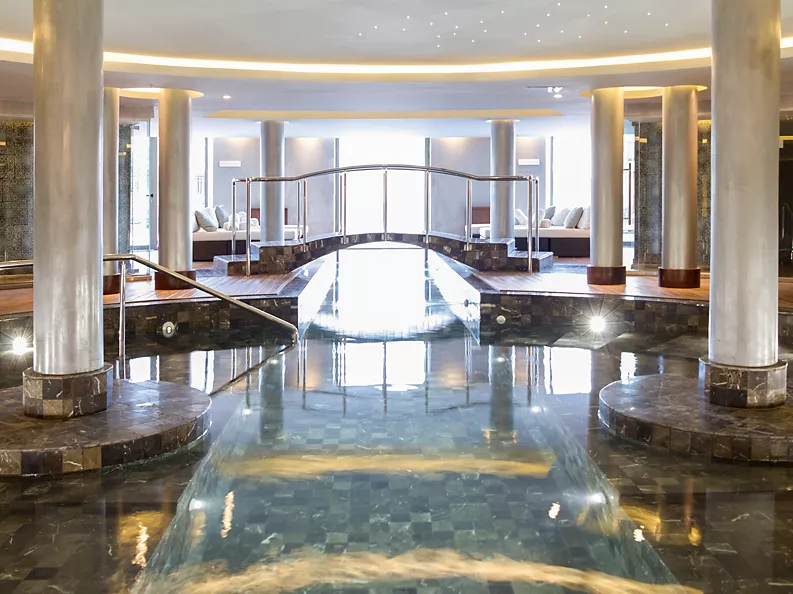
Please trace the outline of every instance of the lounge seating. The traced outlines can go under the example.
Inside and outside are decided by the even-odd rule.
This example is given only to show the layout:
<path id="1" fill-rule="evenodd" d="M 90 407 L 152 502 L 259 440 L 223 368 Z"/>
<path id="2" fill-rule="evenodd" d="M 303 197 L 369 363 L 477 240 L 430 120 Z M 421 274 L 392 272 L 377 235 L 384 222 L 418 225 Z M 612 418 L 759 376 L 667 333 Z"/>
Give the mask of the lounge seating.
<path id="1" fill-rule="evenodd" d="M 232 254 L 231 243 L 232 231 L 228 230 L 208 231 L 200 230 L 193 233 L 192 237 L 193 245 L 193 261 L 213 261 L 215 256 Z M 289 241 L 299 239 L 303 235 L 296 225 L 284 225 L 284 240 Z M 245 229 L 237 230 L 236 254 L 245 254 Z M 260 239 L 260 227 L 251 228 L 251 241 L 257 243 Z"/>

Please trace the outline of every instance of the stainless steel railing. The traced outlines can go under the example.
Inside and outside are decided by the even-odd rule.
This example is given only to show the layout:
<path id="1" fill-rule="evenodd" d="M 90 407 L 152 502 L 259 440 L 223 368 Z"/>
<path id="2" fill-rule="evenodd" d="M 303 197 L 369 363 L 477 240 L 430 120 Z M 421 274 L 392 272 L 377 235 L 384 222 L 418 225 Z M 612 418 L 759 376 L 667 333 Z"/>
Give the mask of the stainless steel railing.
<path id="1" fill-rule="evenodd" d="M 119 322 L 119 355 L 121 375 L 122 380 L 125 374 L 126 314 L 127 297 L 126 292 L 126 262 L 134 261 L 152 270 L 160 272 L 185 284 L 247 311 L 261 318 L 277 324 L 290 332 L 293 344 L 297 344 L 298 336 L 298 330 L 296 326 L 273 315 L 234 298 L 158 264 L 134 254 L 111 254 L 102 256 L 104 261 L 118 261 L 120 265 Z M 18 260 L 14 261 L 0 262 L 0 271 L 4 270 L 34 266 L 34 260 Z"/>
<path id="2" fill-rule="evenodd" d="M 527 207 L 529 220 L 527 231 L 528 271 L 532 273 L 532 259 L 533 251 L 539 251 L 539 218 L 534 216 L 539 210 L 539 178 L 535 176 L 482 176 L 439 167 L 398 164 L 370 164 L 319 170 L 296 176 L 283 176 L 251 177 L 232 180 L 231 208 L 233 212 L 232 219 L 232 257 L 236 257 L 237 224 L 236 212 L 237 204 L 237 184 L 244 184 L 246 189 L 246 227 L 245 234 L 246 262 L 246 275 L 251 276 L 251 188 L 253 183 L 274 183 L 297 182 L 298 224 L 299 234 L 302 238 L 302 248 L 306 249 L 308 232 L 307 223 L 308 201 L 307 181 L 312 178 L 333 175 L 341 175 L 340 189 L 342 193 L 341 198 L 339 224 L 335 232 L 342 236 L 342 243 L 346 244 L 348 240 L 347 213 L 347 174 L 352 172 L 371 171 L 383 171 L 383 233 L 388 236 L 388 171 L 419 171 L 425 173 L 424 203 L 424 227 L 425 243 L 429 243 L 431 226 L 430 175 L 437 174 L 467 179 L 466 200 L 465 231 L 466 250 L 472 250 L 473 182 L 528 182 Z M 537 246 L 532 246 L 534 239 Z"/>

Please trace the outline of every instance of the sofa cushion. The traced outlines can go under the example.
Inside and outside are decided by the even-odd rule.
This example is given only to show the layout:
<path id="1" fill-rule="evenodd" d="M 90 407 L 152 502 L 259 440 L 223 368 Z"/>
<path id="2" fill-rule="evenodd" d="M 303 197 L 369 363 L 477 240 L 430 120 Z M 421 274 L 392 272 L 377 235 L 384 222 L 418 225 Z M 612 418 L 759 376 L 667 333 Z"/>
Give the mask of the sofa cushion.
<path id="1" fill-rule="evenodd" d="M 576 228 L 583 214 L 583 207 L 575 207 L 571 209 L 564 221 L 564 227 L 568 229 L 572 229 Z"/>
<path id="2" fill-rule="evenodd" d="M 583 211 L 581 218 L 578 223 L 577 228 L 587 230 L 589 230 L 591 226 L 591 207 L 586 207 Z"/>
<path id="3" fill-rule="evenodd" d="M 540 228 L 542 229 L 544 228 L 548 228 L 552 227 L 552 222 L 548 219 L 546 218 L 541 220 L 540 224 Z"/>
<path id="4" fill-rule="evenodd" d="M 528 223 L 528 216 L 520 209 L 516 208 L 514 212 L 515 212 L 515 223 L 519 225 L 524 225 Z"/>
<path id="5" fill-rule="evenodd" d="M 206 208 L 195 211 L 195 217 L 200 228 L 208 232 L 214 232 L 218 230 L 219 224 L 215 213 L 215 209 L 211 207 Z"/>
<path id="6" fill-rule="evenodd" d="M 555 226 L 563 227 L 567 216 L 569 214 L 570 210 L 566 208 L 556 210 L 552 218 L 551 216 L 552 225 Z"/>
<path id="7" fill-rule="evenodd" d="M 221 227 L 229 221 L 229 215 L 223 206 L 224 205 L 217 205 L 215 208 L 216 217 L 218 221 L 219 227 Z"/>
<path id="8" fill-rule="evenodd" d="M 551 220 L 552 220 L 555 214 L 556 208 L 556 206 L 550 206 L 545 209 L 545 218 Z"/>

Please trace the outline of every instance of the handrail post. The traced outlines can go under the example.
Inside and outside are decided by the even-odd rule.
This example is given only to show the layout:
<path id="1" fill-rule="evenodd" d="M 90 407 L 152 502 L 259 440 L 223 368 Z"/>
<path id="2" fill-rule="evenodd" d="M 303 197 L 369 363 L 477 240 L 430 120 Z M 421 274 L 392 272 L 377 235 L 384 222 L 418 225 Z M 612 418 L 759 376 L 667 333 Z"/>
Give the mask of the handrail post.
<path id="1" fill-rule="evenodd" d="M 535 250 L 538 254 L 540 251 L 540 223 L 539 214 L 540 210 L 539 205 L 539 193 L 540 189 L 539 182 L 539 178 L 535 177 L 534 179 L 535 189 L 535 213 L 536 213 L 534 221 L 536 234 L 535 235 L 535 241 L 536 243 Z"/>
<path id="2" fill-rule="evenodd" d="M 125 313 L 126 305 L 126 280 L 127 264 L 125 260 L 119 260 L 120 278 L 119 301 L 119 328 L 118 345 L 119 367 L 119 379 L 126 379 L 126 355 L 125 351 L 126 333 L 126 317 Z"/>
<path id="3" fill-rule="evenodd" d="M 471 241 L 472 237 L 472 193 L 473 189 L 472 185 L 473 181 L 470 179 L 467 180 L 466 203 L 465 226 L 465 251 L 471 251 L 472 247 Z"/>
<path id="4" fill-rule="evenodd" d="M 232 209 L 231 225 L 232 241 L 231 251 L 232 261 L 236 255 L 236 225 L 238 220 L 236 212 L 237 202 L 237 181 L 235 178 L 232 182 L 231 209 Z"/>
<path id="5" fill-rule="evenodd" d="M 252 210 L 251 203 L 251 184 L 250 180 L 246 180 L 246 276 L 251 276 L 251 214 Z"/>
<path id="6" fill-rule="evenodd" d="M 383 227 L 384 225 L 383 234 L 383 240 L 388 242 L 388 170 L 389 169 L 385 168 L 383 178 Z"/>
<path id="7" fill-rule="evenodd" d="M 304 179 L 302 211 L 303 209 L 302 222 L 302 236 L 303 250 L 307 252 L 307 210 L 308 206 L 307 193 L 307 180 Z M 300 205 L 297 207 L 300 208 Z"/>
<path id="8" fill-rule="evenodd" d="M 428 169 L 425 173 L 424 204 L 425 212 L 425 243 L 429 244 L 430 240 L 431 222 L 430 186 L 430 172 Z"/>
<path id="9" fill-rule="evenodd" d="M 345 170 L 342 174 L 342 222 L 343 230 L 342 243 L 346 245 L 349 240 L 348 236 L 347 219 L 347 173 Z"/>
<path id="10" fill-rule="evenodd" d="M 533 260 L 532 232 L 534 223 L 533 218 L 534 214 L 533 210 L 534 178 L 533 176 L 529 176 L 528 183 L 527 207 L 528 211 L 527 242 L 527 248 L 528 270 L 529 274 L 533 273 L 532 258 Z"/>

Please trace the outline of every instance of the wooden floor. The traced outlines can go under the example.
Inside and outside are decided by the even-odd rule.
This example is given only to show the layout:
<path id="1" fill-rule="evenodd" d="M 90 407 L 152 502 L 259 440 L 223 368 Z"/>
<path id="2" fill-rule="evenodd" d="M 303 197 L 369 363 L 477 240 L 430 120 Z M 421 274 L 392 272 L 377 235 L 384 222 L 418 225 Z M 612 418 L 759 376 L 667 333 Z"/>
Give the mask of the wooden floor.
<path id="1" fill-rule="evenodd" d="M 199 277 L 198 282 L 233 297 L 251 297 L 277 295 L 294 277 L 293 273 L 277 275 L 262 275 L 249 278 L 243 277 Z M 204 292 L 194 289 L 175 291 L 155 291 L 152 281 L 127 282 L 127 299 L 129 303 L 139 304 L 173 300 L 189 300 L 211 297 Z M 32 312 L 33 303 L 33 288 L 28 288 L 0 290 L 0 315 L 8 315 Z M 105 304 L 117 304 L 119 300 L 118 295 L 104 297 Z"/>
<path id="2" fill-rule="evenodd" d="M 496 290 L 523 293 L 547 293 L 626 296 L 709 302 L 709 279 L 703 277 L 700 289 L 670 289 L 658 287 L 657 276 L 628 276 L 626 285 L 614 286 L 603 286 L 587 285 L 585 274 L 559 271 L 532 275 L 527 273 L 505 272 L 481 272 L 476 275 Z M 793 309 L 793 284 L 787 278 L 779 282 L 779 309 L 788 310 Z"/>

